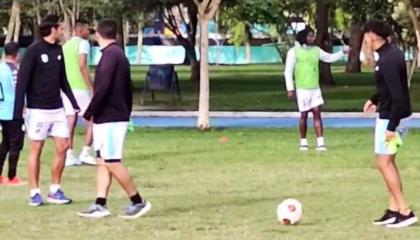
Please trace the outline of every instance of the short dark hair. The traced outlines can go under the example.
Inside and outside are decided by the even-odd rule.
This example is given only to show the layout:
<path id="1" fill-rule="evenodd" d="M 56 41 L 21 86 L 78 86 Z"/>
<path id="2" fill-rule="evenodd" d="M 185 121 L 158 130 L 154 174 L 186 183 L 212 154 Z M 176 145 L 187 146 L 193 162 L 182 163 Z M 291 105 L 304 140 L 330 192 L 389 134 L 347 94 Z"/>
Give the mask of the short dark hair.
<path id="1" fill-rule="evenodd" d="M 85 20 L 81 19 L 77 20 L 76 19 L 75 26 L 76 27 L 85 26 L 89 26 L 89 22 Z"/>
<path id="2" fill-rule="evenodd" d="M 307 37 L 309 33 L 314 33 L 314 30 L 309 26 L 308 26 L 303 30 L 299 31 L 296 36 L 296 40 L 300 43 L 298 44 L 304 45 L 302 44 L 307 44 Z"/>
<path id="3" fill-rule="evenodd" d="M 49 36 L 51 33 L 52 28 L 57 28 L 59 25 L 61 20 L 59 16 L 55 15 L 47 15 L 42 21 L 39 27 L 39 31 L 41 36 L 44 37 Z"/>
<path id="4" fill-rule="evenodd" d="M 19 52 L 19 47 L 18 43 L 14 42 L 10 42 L 4 45 L 4 51 L 6 56 L 17 56 Z"/>
<path id="5" fill-rule="evenodd" d="M 116 39 L 117 35 L 117 25 L 116 21 L 112 20 L 103 20 L 98 24 L 97 31 L 103 38 L 108 39 Z"/>
<path id="6" fill-rule="evenodd" d="M 363 32 L 363 33 L 372 32 L 379 36 L 385 40 L 387 40 L 387 38 L 393 35 L 393 31 L 390 25 L 383 21 L 373 20 L 368 22 L 364 25 Z"/>

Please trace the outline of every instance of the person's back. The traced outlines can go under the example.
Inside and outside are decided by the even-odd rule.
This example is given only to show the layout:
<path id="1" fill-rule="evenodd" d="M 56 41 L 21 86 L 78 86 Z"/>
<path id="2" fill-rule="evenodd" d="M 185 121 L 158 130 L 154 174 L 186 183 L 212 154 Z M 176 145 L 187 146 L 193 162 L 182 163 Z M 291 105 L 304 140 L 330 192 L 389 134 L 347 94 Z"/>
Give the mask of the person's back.
<path id="1" fill-rule="evenodd" d="M 104 97 L 103 101 L 101 106 L 94 105 L 93 107 L 97 110 L 94 115 L 94 123 L 100 123 L 111 122 L 128 121 L 132 110 L 132 86 L 129 62 L 122 49 L 118 45 L 114 43 L 102 50 L 103 52 L 102 58 L 96 68 L 95 81 L 95 93 L 99 92 L 100 98 Z M 105 88 L 109 90 L 106 93 L 97 91 L 99 89 Z"/>
<path id="2" fill-rule="evenodd" d="M 8 185 L 21 185 L 26 183 L 16 176 L 19 157 L 24 143 L 24 133 L 22 129 L 23 121 L 22 119 L 13 120 L 15 100 L 15 89 L 18 70 L 19 58 L 19 45 L 14 42 L 10 42 L 4 45 L 5 58 L 0 64 L 0 122 L 2 129 L 2 140 L 0 146 L 0 184 L 4 183 Z M 9 169 L 6 180 L 2 175 L 3 167 L 8 154 L 9 165 Z"/>
<path id="3" fill-rule="evenodd" d="M 5 62 L 1 62 L 0 65 L 0 120 L 12 120 L 13 118 L 14 107 L 15 97 L 15 84 L 13 80 L 13 74 L 12 70 L 9 65 Z"/>

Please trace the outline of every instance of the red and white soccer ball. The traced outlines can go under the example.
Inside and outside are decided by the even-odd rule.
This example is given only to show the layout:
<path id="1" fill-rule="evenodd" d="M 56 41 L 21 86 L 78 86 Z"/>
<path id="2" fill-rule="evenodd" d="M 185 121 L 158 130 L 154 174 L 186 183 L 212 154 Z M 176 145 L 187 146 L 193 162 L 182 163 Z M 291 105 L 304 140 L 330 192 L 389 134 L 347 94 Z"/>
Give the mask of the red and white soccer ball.
<path id="1" fill-rule="evenodd" d="M 301 202 L 295 199 L 286 199 L 279 204 L 277 208 L 277 217 L 279 222 L 285 225 L 292 225 L 296 224 L 300 222 L 303 216 L 303 211 Z"/>

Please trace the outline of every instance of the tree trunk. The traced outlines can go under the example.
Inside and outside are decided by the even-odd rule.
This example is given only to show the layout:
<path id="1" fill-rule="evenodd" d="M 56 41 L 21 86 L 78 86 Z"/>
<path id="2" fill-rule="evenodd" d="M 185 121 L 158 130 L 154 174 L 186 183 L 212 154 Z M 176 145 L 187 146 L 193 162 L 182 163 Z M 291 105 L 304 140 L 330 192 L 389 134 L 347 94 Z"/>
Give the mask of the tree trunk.
<path id="1" fill-rule="evenodd" d="M 63 1 L 64 0 L 60 0 L 59 3 L 59 5 L 61 9 L 61 11 L 64 17 L 63 21 L 64 25 L 64 41 L 66 41 L 71 38 L 72 34 L 72 26 L 71 17 L 67 8 Z"/>
<path id="2" fill-rule="evenodd" d="M 20 33 L 21 25 L 21 7 L 19 2 L 18 1 L 14 1 L 17 3 L 16 6 L 16 19 L 14 32 L 13 41 L 17 43 L 19 42 Z"/>
<path id="3" fill-rule="evenodd" d="M 415 11 L 411 3 L 408 4 L 408 12 L 412 23 L 415 31 L 416 40 L 417 44 L 417 50 L 420 51 L 420 25 Z M 418 54 L 417 57 L 416 62 L 417 60 L 417 67 L 420 67 L 420 54 Z"/>
<path id="4" fill-rule="evenodd" d="M 138 25 L 137 44 L 137 64 L 141 64 L 142 51 L 143 43 L 143 18 L 141 14 L 138 18 Z"/>
<path id="5" fill-rule="evenodd" d="M 325 51 L 331 52 L 332 46 L 329 31 L 328 33 L 329 23 L 329 14 L 330 6 L 322 0 L 317 0 L 316 19 L 316 24 L 317 34 L 316 41 L 319 47 Z M 335 84 L 335 82 L 331 72 L 331 65 L 326 63 L 320 62 L 320 82 L 322 85 L 331 86 Z"/>
<path id="6" fill-rule="evenodd" d="M 249 64 L 251 63 L 252 56 L 251 53 L 251 48 L 250 41 L 251 35 L 250 28 L 249 24 L 246 23 L 244 27 L 245 35 L 245 39 L 244 43 L 246 50 L 246 63 Z"/>
<path id="7" fill-rule="evenodd" d="M 127 19 L 124 23 L 124 46 L 127 46 L 129 42 L 129 34 L 130 24 L 128 20 Z"/>
<path id="8" fill-rule="evenodd" d="M 188 16 L 190 21 L 189 25 L 188 34 L 188 39 L 191 46 L 190 50 L 186 48 L 191 67 L 191 73 L 190 78 L 191 80 L 196 82 L 197 84 L 197 88 L 199 91 L 200 73 L 200 63 L 197 57 L 196 51 L 195 51 L 197 35 L 198 17 L 197 18 L 198 13 L 196 9 L 194 8 L 188 8 Z"/>
<path id="9" fill-rule="evenodd" d="M 361 64 L 359 56 L 361 50 L 363 38 L 362 25 L 362 23 L 353 23 L 350 29 L 350 39 L 349 43 L 350 47 L 349 58 L 346 67 L 346 72 L 349 73 L 360 73 L 361 71 Z"/>
<path id="10" fill-rule="evenodd" d="M 20 9 L 19 4 L 20 3 L 16 0 L 14 0 L 10 11 L 10 17 L 8 25 L 8 30 L 7 35 L 5 41 L 5 43 L 7 43 L 11 42 L 15 35 L 15 34 L 17 23 L 19 16 Z"/>
<path id="11" fill-rule="evenodd" d="M 186 51 L 186 56 L 188 59 L 188 64 L 189 62 L 191 68 L 191 72 L 190 79 L 193 81 L 198 83 L 200 79 L 199 63 L 195 49 L 195 45 L 191 45 L 190 42 L 185 39 L 178 38 L 178 40 L 185 49 Z"/>
<path id="12" fill-rule="evenodd" d="M 118 22 L 117 20 L 118 27 L 117 25 L 118 30 L 117 43 L 125 52 L 124 35 L 124 20 L 122 15 L 118 17 Z"/>
<path id="13" fill-rule="evenodd" d="M 209 40 L 208 25 L 209 21 L 205 18 L 201 17 L 199 20 L 200 26 L 200 83 L 199 106 L 197 127 L 201 130 L 205 130 L 210 128 L 209 113 L 209 80 L 208 57 L 208 46 Z"/>

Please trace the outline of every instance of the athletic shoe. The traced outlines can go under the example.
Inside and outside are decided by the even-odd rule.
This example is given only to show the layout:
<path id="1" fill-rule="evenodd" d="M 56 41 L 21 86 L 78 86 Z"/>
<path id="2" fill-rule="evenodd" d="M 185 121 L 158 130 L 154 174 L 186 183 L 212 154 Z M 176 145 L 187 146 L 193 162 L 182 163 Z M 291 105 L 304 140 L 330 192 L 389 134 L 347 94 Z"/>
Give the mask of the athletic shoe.
<path id="1" fill-rule="evenodd" d="M 374 225 L 378 226 L 385 225 L 389 224 L 394 223 L 397 218 L 398 214 L 398 211 L 394 211 L 387 209 L 384 214 L 381 218 L 374 221 L 373 224 Z"/>
<path id="2" fill-rule="evenodd" d="M 92 204 L 88 209 L 77 213 L 77 215 L 81 217 L 92 218 L 101 218 L 106 217 L 111 215 L 111 212 L 104 206 L 97 204 Z"/>
<path id="3" fill-rule="evenodd" d="M 300 145 L 299 148 L 300 151 L 308 151 L 309 150 L 309 146 L 307 145 Z"/>
<path id="4" fill-rule="evenodd" d="M 325 145 L 320 145 L 322 146 L 317 146 L 316 149 L 316 151 L 327 151 L 327 149 Z"/>
<path id="5" fill-rule="evenodd" d="M 82 164 L 77 157 L 76 158 L 72 152 L 67 152 L 66 155 L 65 163 L 65 167 L 78 166 Z"/>
<path id="6" fill-rule="evenodd" d="M 5 184 L 8 186 L 22 186 L 27 184 L 27 181 L 23 181 L 22 179 L 17 176 L 16 176 L 12 179 L 6 179 Z"/>
<path id="7" fill-rule="evenodd" d="M 38 192 L 37 194 L 36 194 L 32 197 L 31 197 L 29 202 L 29 206 L 40 206 L 44 204 L 42 197 Z"/>
<path id="8" fill-rule="evenodd" d="M 396 219 L 393 223 L 389 224 L 386 225 L 387 228 L 400 228 L 407 227 L 417 222 L 418 220 L 418 219 L 411 210 L 409 214 L 410 215 L 401 215 L 403 214 L 399 213 Z"/>
<path id="9" fill-rule="evenodd" d="M 151 208 L 152 206 L 150 203 L 150 202 L 145 201 L 145 202 L 137 204 L 130 203 L 123 212 L 123 213 L 120 214 L 119 217 L 127 219 L 135 219 L 142 216 L 148 212 Z"/>
<path id="10" fill-rule="evenodd" d="M 56 193 L 51 193 L 51 191 L 48 195 L 48 202 L 56 204 L 68 204 L 72 202 L 72 200 L 66 197 L 64 193 L 60 188 Z"/>
<path id="11" fill-rule="evenodd" d="M 4 177 L 0 175 L 0 184 L 4 183 L 5 182 L 5 178 Z"/>
<path id="12" fill-rule="evenodd" d="M 97 165 L 97 162 L 95 158 L 90 155 L 88 154 L 90 153 L 81 153 L 78 160 L 83 164 L 90 165 Z"/>

